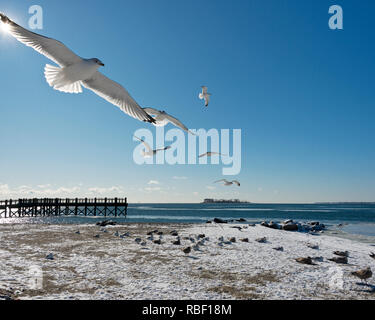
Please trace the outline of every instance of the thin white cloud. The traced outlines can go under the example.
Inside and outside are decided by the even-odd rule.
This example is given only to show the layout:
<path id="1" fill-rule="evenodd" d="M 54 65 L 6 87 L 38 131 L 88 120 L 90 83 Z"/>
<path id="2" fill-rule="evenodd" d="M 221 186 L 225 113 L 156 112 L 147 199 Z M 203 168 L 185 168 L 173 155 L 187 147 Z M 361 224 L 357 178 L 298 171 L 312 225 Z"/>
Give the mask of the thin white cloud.
<path id="1" fill-rule="evenodd" d="M 211 190 L 215 190 L 217 188 L 213 186 L 206 186 L 207 189 Z"/>
<path id="2" fill-rule="evenodd" d="M 145 188 L 144 189 L 144 190 L 150 192 L 159 191 L 162 189 L 159 187 L 147 187 Z"/>
<path id="3" fill-rule="evenodd" d="M 173 179 L 178 180 L 187 180 L 188 178 L 184 176 L 174 176 Z"/>
<path id="4" fill-rule="evenodd" d="M 146 184 L 151 185 L 159 185 L 160 184 L 159 181 L 155 180 L 151 180 Z"/>

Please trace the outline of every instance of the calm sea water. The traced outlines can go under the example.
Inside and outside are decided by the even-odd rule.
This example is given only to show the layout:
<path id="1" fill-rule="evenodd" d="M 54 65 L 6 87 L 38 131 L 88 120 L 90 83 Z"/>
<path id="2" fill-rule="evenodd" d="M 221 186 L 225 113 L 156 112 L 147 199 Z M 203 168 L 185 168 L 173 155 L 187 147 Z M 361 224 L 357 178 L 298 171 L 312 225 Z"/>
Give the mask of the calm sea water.
<path id="1" fill-rule="evenodd" d="M 341 223 L 346 224 L 341 230 L 354 234 L 359 234 L 367 236 L 375 236 L 375 204 L 129 204 L 127 219 L 110 217 L 110 219 L 125 223 L 140 222 L 171 223 L 203 223 L 216 217 L 226 219 L 234 219 L 245 218 L 247 221 L 256 223 L 265 220 L 272 220 L 278 222 L 288 219 L 304 222 L 311 221 L 318 221 L 324 223 L 330 227 L 334 227 Z M 104 220 L 104 217 L 83 217 L 64 216 L 60 217 L 34 218 L 24 218 L 0 219 L 0 223 L 43 223 L 80 224 L 95 223 L 100 220 Z"/>

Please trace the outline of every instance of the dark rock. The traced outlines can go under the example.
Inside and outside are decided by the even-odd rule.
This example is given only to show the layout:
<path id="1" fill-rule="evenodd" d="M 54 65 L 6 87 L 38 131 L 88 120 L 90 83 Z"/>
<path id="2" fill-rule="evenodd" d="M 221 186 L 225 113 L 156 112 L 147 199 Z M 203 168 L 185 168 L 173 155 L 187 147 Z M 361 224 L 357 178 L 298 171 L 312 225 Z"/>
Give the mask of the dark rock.
<path id="1" fill-rule="evenodd" d="M 265 237 L 260 238 L 254 240 L 260 243 L 266 243 L 267 242 L 267 238 Z"/>
<path id="2" fill-rule="evenodd" d="M 269 224 L 266 222 L 264 221 L 260 223 L 260 225 L 265 227 L 269 227 Z"/>
<path id="3" fill-rule="evenodd" d="M 249 239 L 247 238 L 243 238 L 239 240 L 242 242 L 249 242 Z"/>
<path id="4" fill-rule="evenodd" d="M 279 251 L 284 251 L 284 249 L 281 245 L 280 247 L 277 247 L 273 248 L 274 250 Z"/>
<path id="5" fill-rule="evenodd" d="M 198 239 L 202 239 L 205 238 L 205 234 L 199 234 L 198 237 Z"/>
<path id="6" fill-rule="evenodd" d="M 236 242 L 236 238 L 234 237 L 233 237 L 229 239 L 230 242 L 235 243 Z"/>
<path id="7" fill-rule="evenodd" d="M 174 230 L 169 233 L 173 236 L 178 236 L 178 232 Z"/>
<path id="8" fill-rule="evenodd" d="M 209 220 L 210 221 L 206 221 L 207 224 L 211 224 L 213 222 Z"/>
<path id="9" fill-rule="evenodd" d="M 268 226 L 269 228 L 276 229 L 280 229 L 280 226 L 276 223 L 271 221 Z"/>
<path id="10" fill-rule="evenodd" d="M 298 231 L 298 229 L 299 229 L 297 224 L 293 223 L 288 223 L 290 224 L 284 224 L 282 227 L 283 230 L 290 231 Z"/>
<path id="11" fill-rule="evenodd" d="M 246 222 L 246 219 L 242 218 L 235 220 L 238 222 Z"/>
<path id="12" fill-rule="evenodd" d="M 161 240 L 159 238 L 158 240 L 154 240 L 153 243 L 160 245 L 162 244 Z"/>
<path id="13" fill-rule="evenodd" d="M 181 244 L 180 240 L 177 240 L 171 243 L 174 245 L 181 245 Z"/>
<path id="14" fill-rule="evenodd" d="M 213 222 L 214 221 L 216 223 L 228 223 L 228 221 L 218 218 L 214 218 Z"/>

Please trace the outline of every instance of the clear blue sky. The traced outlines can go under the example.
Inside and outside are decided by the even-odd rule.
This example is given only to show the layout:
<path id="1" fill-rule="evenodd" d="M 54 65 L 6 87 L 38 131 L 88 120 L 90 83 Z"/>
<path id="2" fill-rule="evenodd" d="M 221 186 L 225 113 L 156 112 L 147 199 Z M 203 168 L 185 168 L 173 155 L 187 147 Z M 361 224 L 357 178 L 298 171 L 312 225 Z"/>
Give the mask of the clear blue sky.
<path id="1" fill-rule="evenodd" d="M 44 80 L 43 66 L 51 61 L 0 32 L 0 198 L 12 197 L 88 195 L 92 194 L 128 196 L 130 202 L 196 202 L 205 197 L 239 198 L 259 202 L 365 201 L 375 201 L 375 92 L 374 88 L 375 50 L 374 1 L 252 0 L 200 0 L 50 1 L 2 0 L 0 10 L 23 26 L 28 26 L 28 8 L 35 3 L 44 9 L 44 29 L 40 33 L 60 40 L 82 57 L 98 57 L 105 63 L 104 74 L 124 85 L 141 106 L 159 107 L 180 118 L 191 128 L 242 128 L 242 172 L 236 177 L 242 184 L 240 188 L 227 188 L 211 183 L 221 177 L 221 165 L 194 166 L 139 166 L 133 163 L 133 133 L 140 128 L 154 128 L 131 118 L 88 90 L 78 96 L 53 91 Z M 334 4 L 340 4 L 344 11 L 344 30 L 333 31 L 328 28 L 328 7 Z M 205 110 L 197 96 L 202 84 L 206 84 L 213 94 L 211 106 Z"/>

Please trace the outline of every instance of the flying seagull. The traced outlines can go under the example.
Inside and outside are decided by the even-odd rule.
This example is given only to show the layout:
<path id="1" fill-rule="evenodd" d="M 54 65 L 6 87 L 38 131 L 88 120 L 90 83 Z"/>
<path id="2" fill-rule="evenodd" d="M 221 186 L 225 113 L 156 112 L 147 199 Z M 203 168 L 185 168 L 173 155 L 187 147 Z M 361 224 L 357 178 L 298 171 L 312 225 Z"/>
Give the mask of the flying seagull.
<path id="1" fill-rule="evenodd" d="M 151 115 L 156 116 L 153 118 L 154 122 L 153 124 L 156 126 L 164 126 L 168 124 L 169 122 L 187 132 L 193 135 L 196 135 L 188 129 L 183 123 L 176 118 L 170 115 L 164 111 L 160 111 L 153 108 L 143 108 L 143 109 L 147 114 L 151 116 Z"/>
<path id="2" fill-rule="evenodd" d="M 230 181 L 229 181 L 225 179 L 221 179 L 221 180 L 216 181 L 213 183 L 224 182 L 222 183 L 226 186 L 230 186 L 234 184 L 237 184 L 235 185 L 240 186 L 240 182 L 236 180 Z"/>
<path id="3" fill-rule="evenodd" d="M 208 107 L 209 102 L 211 94 L 211 93 L 206 92 L 208 91 L 208 90 L 207 86 L 201 86 L 202 90 L 202 91 L 199 95 L 199 97 L 202 101 L 204 98 L 205 102 L 205 106 Z"/>
<path id="4" fill-rule="evenodd" d="M 210 157 L 214 155 L 227 156 L 224 154 L 222 154 L 218 152 L 207 152 L 205 153 L 200 155 L 199 158 L 206 157 L 204 156 Z"/>
<path id="5" fill-rule="evenodd" d="M 141 153 L 144 158 L 149 158 L 155 155 L 158 151 L 162 151 L 167 150 L 171 148 L 171 146 L 163 147 L 165 148 L 157 149 L 153 150 L 148 143 L 144 141 L 145 140 L 139 138 L 135 136 L 134 137 L 134 138 L 141 142 L 145 147 L 146 147 L 147 151 L 142 150 Z"/>
<path id="6" fill-rule="evenodd" d="M 11 20 L 5 15 L 0 12 L 0 19 L 7 27 L 8 32 L 20 42 L 32 48 L 49 59 L 56 63 L 59 67 L 54 66 L 47 64 L 45 67 L 45 77 L 48 84 L 56 90 L 68 93 L 82 93 L 82 86 L 91 90 L 98 95 L 119 108 L 124 112 L 136 119 L 147 122 L 155 123 L 155 120 L 147 114 L 121 85 L 108 78 L 98 71 L 98 68 L 105 65 L 98 58 L 85 59 L 80 57 L 73 52 L 62 43 L 54 39 L 50 38 L 31 32 L 20 26 Z"/>

